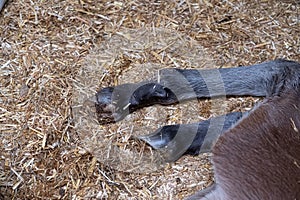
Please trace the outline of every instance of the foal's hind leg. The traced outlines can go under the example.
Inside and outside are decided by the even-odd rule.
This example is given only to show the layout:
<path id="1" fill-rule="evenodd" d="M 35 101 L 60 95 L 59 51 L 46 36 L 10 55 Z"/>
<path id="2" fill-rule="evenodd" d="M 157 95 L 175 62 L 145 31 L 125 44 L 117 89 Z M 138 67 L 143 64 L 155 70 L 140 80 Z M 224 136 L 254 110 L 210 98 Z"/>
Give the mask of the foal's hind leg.
<path id="1" fill-rule="evenodd" d="M 166 161 L 171 162 L 176 160 L 182 156 L 183 154 L 196 155 L 200 153 L 210 152 L 214 144 L 219 136 L 224 132 L 234 125 L 245 113 L 239 112 L 233 112 L 225 115 L 209 119 L 198 123 L 186 124 L 169 125 L 161 127 L 156 131 L 148 135 L 140 136 L 138 138 L 144 141 L 154 148 L 162 151 Z"/>

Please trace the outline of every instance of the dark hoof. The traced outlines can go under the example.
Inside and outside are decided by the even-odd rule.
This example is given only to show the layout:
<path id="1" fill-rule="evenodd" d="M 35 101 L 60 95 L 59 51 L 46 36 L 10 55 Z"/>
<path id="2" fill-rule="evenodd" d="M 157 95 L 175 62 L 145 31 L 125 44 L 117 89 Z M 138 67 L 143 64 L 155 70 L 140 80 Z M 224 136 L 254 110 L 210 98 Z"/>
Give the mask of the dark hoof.
<path id="1" fill-rule="evenodd" d="M 186 154 L 190 146 L 191 146 L 193 142 L 197 137 L 198 123 L 195 124 L 170 125 L 168 125 L 163 127 L 159 129 L 153 133 L 148 135 L 138 136 L 137 138 L 147 143 L 155 149 L 160 150 L 163 156 L 167 162 L 171 162 L 175 161 L 180 158 L 184 154 Z"/>
<path id="2" fill-rule="evenodd" d="M 133 93 L 136 89 L 139 86 L 135 84 L 124 84 L 114 87 L 110 87 L 104 88 L 97 92 L 96 95 L 96 102 L 95 104 L 97 115 L 98 120 L 100 124 L 104 124 L 116 122 L 121 120 L 129 114 L 133 110 L 130 110 L 130 100 Z"/>
<path id="3" fill-rule="evenodd" d="M 114 87 L 109 87 L 101 89 L 100 91 L 96 93 L 96 102 L 95 104 L 97 115 L 98 120 L 100 124 L 105 124 L 120 121 L 129 114 L 140 108 L 157 104 L 167 105 L 172 104 L 177 102 L 177 99 L 174 93 L 169 89 L 157 83 L 140 83 L 136 84 L 125 84 Z"/>
<path id="4" fill-rule="evenodd" d="M 150 134 L 146 135 L 138 136 L 138 139 L 140 139 L 147 143 L 155 149 L 161 149 L 167 146 L 169 143 L 175 136 L 176 135 L 180 125 L 168 125 L 160 128 L 154 132 Z"/>
<path id="5" fill-rule="evenodd" d="M 221 116 L 202 121 L 198 123 L 175 125 L 168 125 L 158 129 L 158 130 L 153 133 L 147 135 L 139 136 L 137 138 L 147 143 L 155 149 L 162 151 L 166 160 L 171 162 L 177 160 L 181 156 L 185 154 L 192 155 L 197 155 L 200 153 L 211 152 L 211 150 L 218 138 L 223 132 L 227 130 L 240 119 L 244 114 L 240 112 L 234 112 Z"/>
<path id="6" fill-rule="evenodd" d="M 116 113 L 116 107 L 113 103 L 112 100 L 112 96 L 114 88 L 110 87 L 108 87 L 99 91 L 96 95 L 96 102 L 95 104 L 98 122 L 101 124 L 105 124 L 115 122 L 117 117 L 115 111 Z"/>

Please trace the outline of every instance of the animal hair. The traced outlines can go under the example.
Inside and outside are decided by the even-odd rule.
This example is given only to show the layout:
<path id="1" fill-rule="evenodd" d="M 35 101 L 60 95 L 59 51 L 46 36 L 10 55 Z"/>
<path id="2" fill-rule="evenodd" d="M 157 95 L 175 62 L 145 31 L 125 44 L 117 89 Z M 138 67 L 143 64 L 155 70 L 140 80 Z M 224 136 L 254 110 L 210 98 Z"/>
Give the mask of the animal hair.
<path id="1" fill-rule="evenodd" d="M 213 155 L 212 160 L 214 168 L 215 178 L 215 184 L 209 188 L 199 192 L 188 198 L 188 200 L 197 199 L 223 200 L 244 199 L 254 200 L 269 199 L 275 200 L 288 199 L 294 200 L 300 198 L 300 103 L 299 74 L 295 74 L 288 70 L 284 70 L 281 74 L 273 76 L 269 86 L 269 96 L 246 117 L 241 119 L 236 125 L 221 135 L 213 149 Z"/>

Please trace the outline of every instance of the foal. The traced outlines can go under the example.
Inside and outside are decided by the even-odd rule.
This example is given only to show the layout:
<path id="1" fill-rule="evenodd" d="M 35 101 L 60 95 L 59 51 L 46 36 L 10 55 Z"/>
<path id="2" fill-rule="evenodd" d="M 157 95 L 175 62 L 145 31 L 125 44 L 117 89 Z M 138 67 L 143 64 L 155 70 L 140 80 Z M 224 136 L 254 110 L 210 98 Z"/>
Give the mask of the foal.
<path id="1" fill-rule="evenodd" d="M 284 60 L 276 60 L 251 66 L 221 69 L 215 70 L 196 70 L 166 69 L 162 71 L 161 81 L 157 82 L 151 82 L 119 85 L 119 86 L 104 88 L 97 93 L 95 102 L 99 123 L 106 123 L 118 121 L 139 108 L 156 104 L 168 105 L 195 98 L 199 99 L 217 97 L 222 95 L 222 90 L 218 90 L 223 84 L 226 96 L 268 96 L 261 104 L 248 113 L 234 112 L 226 115 L 222 124 L 216 124 L 222 127 L 219 132 L 208 134 L 211 120 L 218 119 L 214 118 L 194 124 L 174 125 L 164 126 L 151 134 L 139 137 L 154 148 L 167 150 L 169 147 L 174 154 L 168 155 L 168 161 L 174 161 L 184 154 L 196 155 L 200 153 L 212 151 L 213 155 L 212 159 L 215 175 L 215 185 L 203 190 L 188 198 L 190 200 L 196 199 L 249 200 L 260 200 L 264 199 L 277 200 L 289 199 L 293 200 L 300 199 L 300 63 Z M 190 132 L 196 132 L 192 136 Z"/>
<path id="2" fill-rule="evenodd" d="M 296 79 L 294 82 L 274 84 L 272 91 L 276 93 L 269 97 L 245 117 L 240 120 L 234 127 L 230 129 L 220 136 L 216 144 L 213 148 L 213 155 L 212 160 L 214 168 L 215 178 L 215 184 L 206 189 L 201 191 L 190 197 L 186 200 L 206 199 L 213 200 L 232 200 L 236 199 L 241 200 L 247 199 L 252 200 L 259 200 L 266 199 L 279 200 L 288 199 L 293 200 L 300 199 L 300 94 L 299 77 L 284 77 L 289 78 Z M 278 80 L 283 81 L 280 77 Z"/>

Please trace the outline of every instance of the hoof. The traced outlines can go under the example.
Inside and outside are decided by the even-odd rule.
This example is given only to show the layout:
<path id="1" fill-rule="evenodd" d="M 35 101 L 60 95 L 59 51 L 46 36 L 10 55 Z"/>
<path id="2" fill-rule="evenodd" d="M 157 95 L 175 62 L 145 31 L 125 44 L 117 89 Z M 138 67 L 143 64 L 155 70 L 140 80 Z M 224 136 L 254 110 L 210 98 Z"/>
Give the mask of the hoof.
<path id="1" fill-rule="evenodd" d="M 157 104 L 167 105 L 176 103 L 177 99 L 174 93 L 169 89 L 159 84 L 155 83 L 151 83 L 143 82 L 145 83 L 131 84 L 125 84 L 114 87 L 108 87 L 102 89 L 96 93 L 96 102 L 95 104 L 97 115 L 98 120 L 100 124 L 104 124 L 116 122 L 121 120 L 129 114 L 140 108 Z"/>
<path id="2" fill-rule="evenodd" d="M 132 112 L 132 110 L 130 107 L 130 101 L 132 94 L 136 89 L 138 86 L 135 84 L 125 84 L 114 87 L 109 87 L 101 89 L 100 91 L 96 93 L 96 101 L 95 105 L 97 114 L 98 122 L 101 124 L 113 123 L 121 120 L 127 116 L 128 114 Z"/>
<path id="3" fill-rule="evenodd" d="M 103 89 L 96 94 L 96 102 L 95 104 L 98 122 L 101 124 L 105 124 L 109 123 L 116 122 L 118 117 L 117 116 L 116 110 L 116 106 L 114 105 L 112 100 L 112 96 L 114 89 L 113 87 L 108 87 Z"/>

